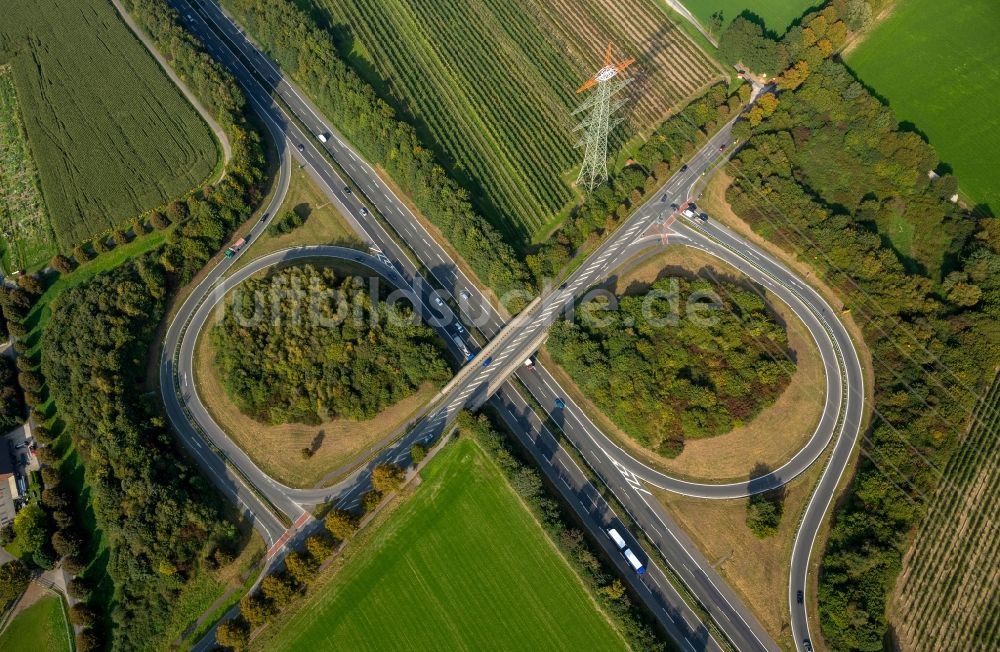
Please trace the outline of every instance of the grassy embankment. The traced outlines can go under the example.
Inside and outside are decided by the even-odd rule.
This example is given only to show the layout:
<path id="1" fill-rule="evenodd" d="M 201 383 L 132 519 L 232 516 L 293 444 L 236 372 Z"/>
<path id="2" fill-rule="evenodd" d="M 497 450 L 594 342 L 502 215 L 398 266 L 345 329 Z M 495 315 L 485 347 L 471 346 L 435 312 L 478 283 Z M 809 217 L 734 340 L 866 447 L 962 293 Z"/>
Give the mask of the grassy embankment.
<path id="1" fill-rule="evenodd" d="M 771 636 L 786 650 L 795 650 L 789 622 L 788 603 L 789 568 L 792 548 L 801 515 L 821 472 L 822 464 L 818 463 L 785 487 L 782 518 L 776 535 L 762 539 L 757 538 L 746 525 L 748 499 L 726 500 L 710 500 L 687 497 L 655 489 L 653 494 L 691 538 L 709 561 L 752 610 Z"/>

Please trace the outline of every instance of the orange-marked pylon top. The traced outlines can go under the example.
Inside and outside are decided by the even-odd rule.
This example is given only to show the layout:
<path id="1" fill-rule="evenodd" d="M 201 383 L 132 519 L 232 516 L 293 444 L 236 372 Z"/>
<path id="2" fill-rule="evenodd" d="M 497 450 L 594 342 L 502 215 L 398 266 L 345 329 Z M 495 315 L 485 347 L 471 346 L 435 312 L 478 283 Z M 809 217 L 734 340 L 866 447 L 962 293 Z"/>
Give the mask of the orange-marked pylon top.
<path id="1" fill-rule="evenodd" d="M 586 81 L 576 92 L 578 94 L 585 91 L 601 82 L 607 81 L 621 72 L 630 65 L 635 62 L 635 58 L 629 58 L 617 64 L 613 63 L 613 44 L 609 43 L 604 58 L 603 67 L 591 78 Z"/>

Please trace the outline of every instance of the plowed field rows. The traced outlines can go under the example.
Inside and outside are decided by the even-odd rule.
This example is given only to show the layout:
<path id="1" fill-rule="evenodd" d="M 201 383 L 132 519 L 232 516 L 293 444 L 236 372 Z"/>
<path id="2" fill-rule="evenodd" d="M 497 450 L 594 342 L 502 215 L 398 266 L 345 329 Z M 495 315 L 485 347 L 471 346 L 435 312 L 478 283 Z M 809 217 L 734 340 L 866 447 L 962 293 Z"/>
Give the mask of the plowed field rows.
<path id="1" fill-rule="evenodd" d="M 1000 380 L 998 376 L 976 412 L 972 428 L 948 465 L 916 538 L 904 561 L 904 569 L 897 583 L 894 610 L 899 619 L 895 631 L 903 649 L 915 651 L 958 650 L 996 650 L 1000 644 L 1000 541 L 1000 447 Z"/>
<path id="2" fill-rule="evenodd" d="M 607 43 L 613 40 L 623 56 L 636 56 L 634 102 L 627 112 L 639 132 L 651 128 L 686 98 L 723 74 L 650 0 L 583 0 L 571 3 L 567 0 L 473 0 L 430 2 L 415 0 L 312 0 L 329 13 L 335 31 L 343 37 L 342 45 L 368 61 L 389 92 L 426 130 L 461 179 L 467 176 L 470 192 L 498 225 L 527 240 L 543 227 L 573 197 L 566 178 L 583 154 L 573 148 L 580 136 L 572 131 L 578 121 L 571 112 L 584 99 L 573 92 L 599 68 Z"/>

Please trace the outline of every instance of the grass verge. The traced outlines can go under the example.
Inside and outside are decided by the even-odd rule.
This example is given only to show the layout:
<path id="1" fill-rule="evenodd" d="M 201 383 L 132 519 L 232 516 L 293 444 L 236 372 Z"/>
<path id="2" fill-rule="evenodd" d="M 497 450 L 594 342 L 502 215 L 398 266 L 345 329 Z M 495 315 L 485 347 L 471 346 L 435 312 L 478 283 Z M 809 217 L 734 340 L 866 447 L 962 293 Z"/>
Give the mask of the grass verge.
<path id="1" fill-rule="evenodd" d="M 269 223 L 279 219 L 288 211 L 294 211 L 305 219 L 305 223 L 286 234 L 274 235 L 267 230 L 251 245 L 251 249 L 230 268 L 227 275 L 232 274 L 253 260 L 278 250 L 301 245 L 338 245 L 367 251 L 367 247 L 357 236 L 337 210 L 298 164 L 293 164 L 288 191 L 282 204 L 275 214 L 268 218 Z"/>
<path id="2" fill-rule="evenodd" d="M 699 549 L 751 609 L 771 636 L 785 649 L 794 650 L 789 621 L 787 593 L 791 552 L 800 519 L 824 464 L 817 463 L 787 486 L 784 501 L 784 511 L 778 531 L 773 537 L 758 539 L 746 525 L 747 499 L 725 500 L 711 500 L 687 497 L 653 488 L 654 495 L 697 545 Z"/>

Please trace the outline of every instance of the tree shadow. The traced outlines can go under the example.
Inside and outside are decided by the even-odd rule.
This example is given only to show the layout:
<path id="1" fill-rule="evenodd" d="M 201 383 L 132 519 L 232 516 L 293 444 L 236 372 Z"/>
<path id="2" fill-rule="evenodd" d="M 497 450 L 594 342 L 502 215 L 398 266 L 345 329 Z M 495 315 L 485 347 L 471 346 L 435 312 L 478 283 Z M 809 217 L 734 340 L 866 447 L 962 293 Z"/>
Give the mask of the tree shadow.
<path id="1" fill-rule="evenodd" d="M 310 203 L 306 202 L 301 202 L 296 204 L 292 209 L 294 213 L 304 220 L 308 219 L 311 215 L 314 209 Z"/>
<path id="2" fill-rule="evenodd" d="M 974 206 L 972 210 L 972 216 L 979 218 L 994 218 L 996 216 L 989 204 L 985 203 L 979 203 Z"/>
<path id="3" fill-rule="evenodd" d="M 769 502 L 776 505 L 780 509 L 786 494 L 786 488 L 784 484 L 779 484 L 770 466 L 762 462 L 756 462 L 750 470 L 748 488 L 751 495 L 749 499 L 751 503 L 760 502 Z"/>
<path id="4" fill-rule="evenodd" d="M 309 446 L 309 449 L 312 454 L 318 451 L 325 439 L 325 430 L 319 430 L 314 437 Z"/>
<path id="5" fill-rule="evenodd" d="M 898 128 L 900 132 L 911 133 L 918 135 L 924 142 L 929 144 L 930 142 L 929 136 L 911 121 L 905 120 L 898 123 Z M 946 165 L 950 170 L 951 166 Z"/>

